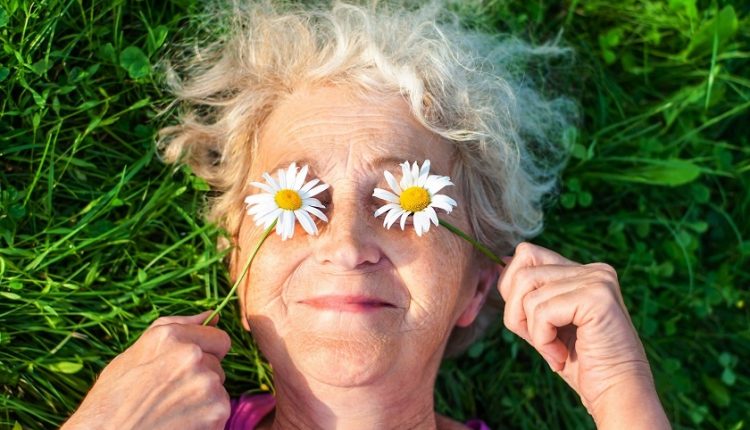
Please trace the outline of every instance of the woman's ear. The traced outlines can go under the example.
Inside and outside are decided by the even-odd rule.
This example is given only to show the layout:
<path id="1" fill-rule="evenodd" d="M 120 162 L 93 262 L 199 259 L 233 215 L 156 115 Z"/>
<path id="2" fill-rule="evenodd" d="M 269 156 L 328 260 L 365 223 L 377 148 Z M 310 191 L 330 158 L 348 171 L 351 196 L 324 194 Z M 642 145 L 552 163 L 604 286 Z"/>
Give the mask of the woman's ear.
<path id="1" fill-rule="evenodd" d="M 456 322 L 456 325 L 460 327 L 468 327 L 473 323 L 483 306 L 491 289 L 495 287 L 499 276 L 499 266 L 492 264 L 480 269 L 479 275 L 474 293 L 471 299 L 468 303 Z"/>

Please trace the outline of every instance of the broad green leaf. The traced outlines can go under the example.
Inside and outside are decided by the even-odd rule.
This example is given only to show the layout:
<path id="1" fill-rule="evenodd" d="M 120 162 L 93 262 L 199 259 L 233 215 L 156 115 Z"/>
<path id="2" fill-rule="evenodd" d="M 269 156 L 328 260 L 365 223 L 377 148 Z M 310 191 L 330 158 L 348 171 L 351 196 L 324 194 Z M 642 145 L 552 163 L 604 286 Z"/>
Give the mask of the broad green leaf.
<path id="1" fill-rule="evenodd" d="M 735 384 L 736 380 L 736 374 L 729 368 L 725 368 L 723 372 L 722 371 L 721 379 L 724 384 L 731 386 Z"/>
<path id="2" fill-rule="evenodd" d="M 7 13 L 4 8 L 0 8 L 0 28 L 1 28 L 5 27 L 8 23 L 9 22 L 9 18 Z"/>
<path id="3" fill-rule="evenodd" d="M 731 401 L 731 397 L 729 392 L 727 388 L 719 381 L 713 378 L 707 377 L 704 376 L 703 381 L 705 386 L 709 393 L 709 398 L 717 405 L 721 407 L 725 407 L 729 406 Z"/>
<path id="4" fill-rule="evenodd" d="M 20 300 L 21 298 L 21 296 L 15 293 L 0 291 L 0 296 L 2 296 L 10 300 Z"/>
<path id="5" fill-rule="evenodd" d="M 152 54 L 163 45 L 167 37 L 168 33 L 167 27 L 163 25 L 156 26 L 158 27 L 148 29 L 148 36 L 147 40 L 148 48 L 149 53 Z"/>
<path id="6" fill-rule="evenodd" d="M 31 67 L 32 71 L 36 74 L 40 76 L 44 74 L 51 67 L 51 63 L 46 59 L 41 59 L 32 64 Z"/>
<path id="7" fill-rule="evenodd" d="M 695 0 L 669 0 L 668 3 L 670 8 L 677 12 L 684 12 L 689 18 L 693 19 L 697 19 L 697 10 Z"/>
<path id="8" fill-rule="evenodd" d="M 120 64 L 128 73 L 131 78 L 138 79 L 149 75 L 151 66 L 148 58 L 139 47 L 129 46 L 122 51 L 120 55 Z"/>
<path id="9" fill-rule="evenodd" d="M 711 53 L 716 41 L 718 50 L 721 51 L 726 42 L 732 38 L 738 29 L 738 20 L 734 9 L 730 4 L 721 10 L 716 16 L 702 25 L 692 38 L 690 44 L 683 53 L 683 57 L 706 55 Z"/>
<path id="10" fill-rule="evenodd" d="M 78 372 L 83 368 L 83 364 L 81 363 L 61 361 L 56 363 L 50 364 L 47 367 L 51 370 L 57 373 L 73 374 Z"/>

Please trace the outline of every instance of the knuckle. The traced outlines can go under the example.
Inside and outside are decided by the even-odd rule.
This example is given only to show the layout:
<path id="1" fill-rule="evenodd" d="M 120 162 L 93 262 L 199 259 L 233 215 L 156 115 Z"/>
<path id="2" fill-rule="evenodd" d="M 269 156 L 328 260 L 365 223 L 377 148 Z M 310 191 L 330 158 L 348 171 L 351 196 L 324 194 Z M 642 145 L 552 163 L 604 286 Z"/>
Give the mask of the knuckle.
<path id="1" fill-rule="evenodd" d="M 535 310 L 537 308 L 539 295 L 537 292 L 539 290 L 533 290 L 525 295 L 522 300 L 523 307 L 527 312 Z"/>
<path id="2" fill-rule="evenodd" d="M 193 343 L 189 343 L 184 346 L 184 349 L 182 353 L 187 361 L 191 363 L 200 363 L 203 357 L 203 351 L 200 346 Z"/>
<path id="3" fill-rule="evenodd" d="M 224 350 L 227 351 L 232 348 L 231 347 L 232 343 L 231 338 L 229 335 L 226 331 L 220 330 L 218 335 L 222 338 L 222 342 L 224 346 Z"/>
<path id="4" fill-rule="evenodd" d="M 179 353 L 182 359 L 188 366 L 193 367 L 202 361 L 203 355 L 203 351 L 198 345 L 190 343 L 191 344 L 185 344 L 180 349 Z"/>
<path id="5" fill-rule="evenodd" d="M 511 318 L 511 313 L 506 310 L 506 312 L 504 312 L 503 319 L 504 324 L 508 329 L 509 330 L 515 333 L 518 333 L 520 324 L 518 322 Z"/>
<path id="6" fill-rule="evenodd" d="M 224 395 L 220 400 L 215 401 L 208 407 L 207 414 L 207 418 L 212 428 L 223 428 L 224 423 L 229 419 L 231 411 L 231 406 L 228 395 Z"/>
<path id="7" fill-rule="evenodd" d="M 534 249 L 534 245 L 528 242 L 520 242 L 516 247 L 515 252 L 516 250 L 516 255 L 532 253 Z"/>
<path id="8" fill-rule="evenodd" d="M 193 381 L 198 390 L 202 393 L 210 393 L 218 387 L 222 385 L 219 377 L 216 373 L 209 371 L 201 372 L 193 377 Z"/>
<path id="9" fill-rule="evenodd" d="M 156 319 L 151 323 L 150 327 L 155 327 L 168 324 L 170 323 L 170 317 L 160 317 Z"/>
<path id="10" fill-rule="evenodd" d="M 587 289 L 588 291 L 589 300 L 593 303 L 599 304 L 600 307 L 606 308 L 617 303 L 617 299 L 616 295 L 606 282 L 594 282 L 591 287 Z"/>
<path id="11" fill-rule="evenodd" d="M 515 277 L 515 282 L 520 285 L 526 285 L 534 281 L 534 271 L 532 267 L 524 267 L 517 270 Z"/>
<path id="12" fill-rule="evenodd" d="M 613 283 L 617 283 L 618 277 L 616 270 L 610 265 L 606 263 L 598 262 L 589 264 L 589 267 L 595 269 L 597 274 L 605 280 Z"/>
<path id="13" fill-rule="evenodd" d="M 160 344 L 168 344 L 177 340 L 177 334 L 175 329 L 172 324 L 164 324 L 162 325 L 158 325 L 151 328 L 147 331 L 147 335 L 149 339 L 154 341 Z"/>
<path id="14" fill-rule="evenodd" d="M 540 320 L 545 314 L 549 308 L 549 301 L 536 301 L 534 304 L 534 316 L 535 320 Z"/>

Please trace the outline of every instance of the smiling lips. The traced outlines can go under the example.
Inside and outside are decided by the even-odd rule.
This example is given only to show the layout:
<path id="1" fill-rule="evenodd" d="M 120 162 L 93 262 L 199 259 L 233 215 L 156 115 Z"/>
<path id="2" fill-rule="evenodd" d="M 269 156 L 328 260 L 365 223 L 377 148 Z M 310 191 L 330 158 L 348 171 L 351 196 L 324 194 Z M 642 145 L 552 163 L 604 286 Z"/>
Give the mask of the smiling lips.
<path id="1" fill-rule="evenodd" d="M 363 296 L 322 296 L 301 301 L 301 303 L 320 309 L 344 311 L 349 312 L 366 312 L 392 308 L 396 307 L 392 304 L 384 301 L 378 298 Z"/>

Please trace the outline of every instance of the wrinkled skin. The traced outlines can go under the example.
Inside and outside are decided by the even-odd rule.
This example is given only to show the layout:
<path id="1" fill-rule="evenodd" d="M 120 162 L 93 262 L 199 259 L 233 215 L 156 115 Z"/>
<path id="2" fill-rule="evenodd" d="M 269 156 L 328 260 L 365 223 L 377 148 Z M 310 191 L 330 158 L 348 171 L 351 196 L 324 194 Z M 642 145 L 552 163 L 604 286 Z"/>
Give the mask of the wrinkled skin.
<path id="1" fill-rule="evenodd" d="M 656 393 L 643 348 L 622 300 L 616 270 L 604 263 L 580 264 L 539 246 L 523 242 L 501 267 L 475 256 L 470 246 L 442 227 L 433 227 L 421 238 L 410 227 L 385 229 L 373 213 L 383 202 L 371 196 L 374 187 L 385 188 L 384 168 L 399 176 L 398 162 L 431 160 L 434 174 L 451 175 L 455 156 L 452 146 L 417 123 L 401 97 L 372 95 L 366 101 L 343 87 L 322 87 L 301 89 L 280 102 L 260 132 L 257 156 L 248 172 L 248 183 L 295 162 L 310 165 L 311 174 L 332 186 L 322 197 L 329 223 L 318 222 L 318 236 L 309 236 L 299 226 L 289 241 L 272 234 L 262 247 L 238 293 L 245 328 L 249 329 L 274 368 L 277 408 L 259 428 L 460 428 L 464 425 L 435 413 L 432 399 L 435 377 L 447 339 L 453 327 L 472 324 L 492 287 L 498 288 L 505 301 L 504 324 L 532 345 L 580 397 L 600 429 L 670 428 Z M 200 327 L 199 316 L 159 319 L 136 343 L 107 366 L 83 403 L 64 428 L 96 428 L 103 420 L 117 428 L 220 428 L 228 415 L 228 398 L 221 384 L 224 375 L 219 363 L 230 346 L 225 333 L 214 327 Z M 245 216 L 238 233 L 230 270 L 235 279 L 263 230 Z M 457 186 L 444 190 L 460 204 L 452 213 L 439 215 L 465 231 L 470 231 L 466 208 L 461 206 L 464 190 Z M 369 298 L 376 306 L 312 306 L 318 298 L 333 295 Z M 258 192 L 248 185 L 247 194 Z"/>

